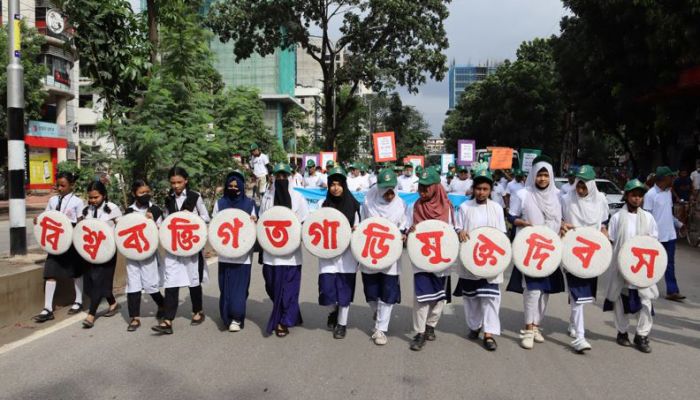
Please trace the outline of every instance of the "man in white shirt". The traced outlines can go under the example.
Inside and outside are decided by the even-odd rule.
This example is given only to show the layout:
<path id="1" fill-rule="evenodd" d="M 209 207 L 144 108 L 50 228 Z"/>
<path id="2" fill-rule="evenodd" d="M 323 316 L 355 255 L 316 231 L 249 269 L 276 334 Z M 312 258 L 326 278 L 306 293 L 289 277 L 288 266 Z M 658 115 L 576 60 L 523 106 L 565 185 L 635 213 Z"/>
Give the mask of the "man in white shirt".
<path id="1" fill-rule="evenodd" d="M 574 185 L 576 170 L 575 168 L 569 168 L 569 169 L 567 173 L 567 182 L 563 184 L 559 190 L 560 190 L 560 195 L 562 199 L 566 198 L 567 197 L 569 192 L 575 189 Z"/>
<path id="2" fill-rule="evenodd" d="M 463 195 L 470 195 L 472 190 L 472 186 L 473 182 L 469 177 L 469 173 L 467 167 L 462 165 L 458 169 L 458 176 L 452 179 L 449 186 L 449 192 L 458 194 Z"/>
<path id="3" fill-rule="evenodd" d="M 666 299 L 679 302 L 686 298 L 681 294 L 675 276 L 675 261 L 676 229 L 682 229 L 684 225 L 673 216 L 673 203 L 671 189 L 673 178 L 676 173 L 666 166 L 661 166 L 656 169 L 655 177 L 656 183 L 644 196 L 643 208 L 652 214 L 657 225 L 658 229 L 658 239 L 666 250 L 668 258 L 667 268 L 664 276 L 666 284 Z"/>
<path id="4" fill-rule="evenodd" d="M 369 189 L 369 180 L 367 175 L 361 175 L 361 165 L 355 164 L 351 164 L 349 168 L 350 170 L 350 174 L 347 178 L 346 182 L 349 190 L 353 192 L 360 191 L 365 191 Z"/>
<path id="5" fill-rule="evenodd" d="M 292 174 L 289 178 L 289 182 L 290 187 L 304 187 L 304 182 L 302 174 L 300 173 L 299 172 L 297 165 L 293 163 L 294 164 L 290 164 L 290 166 L 292 170 Z"/>
<path id="6" fill-rule="evenodd" d="M 696 200 L 700 194 L 700 159 L 696 161 L 696 170 L 695 170 L 690 174 L 691 182 L 692 180 L 693 192 L 694 193 Z"/>
<path id="7" fill-rule="evenodd" d="M 326 186 L 321 175 L 317 172 L 315 162 L 312 160 L 307 160 L 307 175 L 303 179 L 303 186 L 307 188 L 322 188 Z"/>
<path id="8" fill-rule="evenodd" d="M 268 156 L 262 153 L 257 144 L 253 143 L 250 147 L 251 156 L 250 161 L 250 167 L 253 172 L 254 187 L 253 190 L 253 198 L 257 197 L 259 201 L 266 191 L 268 170 L 266 165 L 270 163 Z"/>
<path id="9" fill-rule="evenodd" d="M 397 178 L 398 182 L 397 190 L 401 192 L 417 192 L 418 188 L 418 178 L 413 173 L 413 165 L 409 163 L 404 166 L 403 174 Z"/>
<path id="10" fill-rule="evenodd" d="M 510 206 L 510 199 L 515 197 L 517 192 L 524 187 L 525 173 L 520 169 L 515 168 L 513 172 L 514 178 L 507 184 L 504 195 L 504 204 L 507 210 Z"/>

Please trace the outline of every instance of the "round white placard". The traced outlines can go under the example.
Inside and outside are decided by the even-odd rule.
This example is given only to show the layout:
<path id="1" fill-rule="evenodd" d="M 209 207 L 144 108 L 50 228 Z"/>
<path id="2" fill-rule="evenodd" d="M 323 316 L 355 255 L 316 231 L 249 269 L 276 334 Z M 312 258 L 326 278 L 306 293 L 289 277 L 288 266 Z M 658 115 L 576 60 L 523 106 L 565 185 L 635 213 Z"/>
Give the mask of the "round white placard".
<path id="1" fill-rule="evenodd" d="M 237 209 L 230 208 L 219 211 L 209 224 L 208 233 L 209 242 L 218 255 L 230 258 L 236 258 L 246 256 L 255 245 L 256 237 L 256 224 L 251 220 L 251 216 L 243 210 Z"/>
<path id="2" fill-rule="evenodd" d="M 512 245 L 513 257 L 513 261 L 516 268 L 522 273 L 527 276 L 536 278 L 549 276 L 559 267 L 562 256 L 562 246 L 561 241 L 558 235 L 550 229 L 544 226 L 531 226 L 523 229 L 518 232 Z"/>
<path id="3" fill-rule="evenodd" d="M 34 236 L 36 241 L 43 250 L 50 254 L 57 255 L 62 254 L 69 250 L 72 243 L 73 235 L 73 227 L 69 218 L 64 214 L 58 211 L 51 210 L 42 212 L 37 218 L 37 222 L 33 228 Z"/>
<path id="4" fill-rule="evenodd" d="M 260 245 L 267 252 L 274 256 L 283 256 L 291 254 L 298 249 L 301 244 L 301 224 L 296 215 L 291 209 L 280 206 L 274 206 L 266 211 L 259 219 L 257 225 L 257 238 Z"/>
<path id="5" fill-rule="evenodd" d="M 169 215 L 161 224 L 159 231 L 159 237 L 161 245 L 167 252 L 177 256 L 191 256 L 197 254 L 205 247 L 207 240 L 207 226 L 203 219 L 194 213 L 186 211 L 181 211 Z"/>
<path id="6" fill-rule="evenodd" d="M 110 261 L 116 252 L 116 247 L 113 227 L 104 221 L 96 219 L 84 219 L 76 225 L 73 231 L 73 244 L 77 252 L 86 260 L 92 264 L 102 264 Z"/>
<path id="7" fill-rule="evenodd" d="M 310 214 L 304 222 L 302 228 L 302 241 L 309 252 L 318 257 L 324 259 L 333 258 L 343 254 L 350 244 L 352 232 L 351 226 L 344 214 L 336 209 L 328 207 L 323 207 Z"/>
<path id="8" fill-rule="evenodd" d="M 147 259 L 153 255 L 158 249 L 158 228 L 153 220 L 138 212 L 132 212 L 121 217 L 115 227 L 115 240 L 118 251 L 128 259 L 138 261 L 142 261 Z"/>
<path id="9" fill-rule="evenodd" d="M 459 252 L 459 240 L 454 228 L 445 222 L 438 220 L 426 220 L 417 224 L 414 231 L 409 234 L 407 240 L 407 249 L 409 257 L 414 265 L 419 269 L 428 272 L 442 272 L 451 266 L 457 259 Z"/>
<path id="10" fill-rule="evenodd" d="M 627 282 L 640 288 L 646 288 L 653 285 L 663 278 L 667 267 L 668 258 L 664 247 L 658 240 L 650 236 L 636 236 L 623 244 L 620 249 L 617 258 L 619 271 Z"/>
<path id="11" fill-rule="evenodd" d="M 562 265 L 566 271 L 580 278 L 593 278 L 602 275 L 608 268 L 612 260 L 613 249 L 609 240 L 600 230 L 590 227 L 583 227 L 573 229 L 568 231 L 562 240 Z"/>
<path id="12" fill-rule="evenodd" d="M 351 242 L 351 250 L 354 256 L 361 264 L 370 269 L 377 270 L 382 270 L 392 266 L 401 256 L 403 248 L 402 234 L 396 225 L 384 218 L 378 217 L 372 217 L 362 221 L 360 225 L 353 231 Z"/>
<path id="13" fill-rule="evenodd" d="M 460 244 L 460 258 L 462 266 L 470 273 L 480 278 L 490 279 L 495 277 L 506 270 L 511 265 L 512 259 L 512 249 L 510 241 L 507 235 L 495 228 L 483 226 L 472 230 L 469 234 L 469 240 Z"/>

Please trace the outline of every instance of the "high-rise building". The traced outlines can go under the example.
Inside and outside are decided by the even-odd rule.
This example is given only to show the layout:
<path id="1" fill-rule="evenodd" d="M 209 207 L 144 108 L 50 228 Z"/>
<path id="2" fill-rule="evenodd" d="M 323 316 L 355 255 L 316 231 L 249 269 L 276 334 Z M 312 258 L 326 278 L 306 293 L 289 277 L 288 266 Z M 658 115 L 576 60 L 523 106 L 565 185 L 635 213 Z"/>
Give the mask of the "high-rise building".
<path id="1" fill-rule="evenodd" d="M 484 65 L 474 65 L 470 64 L 462 65 L 456 65 L 454 59 L 450 65 L 448 74 L 449 92 L 449 110 L 453 110 L 457 104 L 462 93 L 471 85 L 476 82 L 483 80 L 489 75 L 495 72 L 500 63 L 488 62 Z"/>

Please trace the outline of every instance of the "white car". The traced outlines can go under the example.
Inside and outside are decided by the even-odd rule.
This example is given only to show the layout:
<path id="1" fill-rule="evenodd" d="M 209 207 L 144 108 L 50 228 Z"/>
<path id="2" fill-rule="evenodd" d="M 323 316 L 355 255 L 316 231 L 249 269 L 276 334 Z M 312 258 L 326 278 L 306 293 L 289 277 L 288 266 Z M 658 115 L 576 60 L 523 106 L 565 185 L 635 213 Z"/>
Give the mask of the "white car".
<path id="1" fill-rule="evenodd" d="M 596 179 L 595 181 L 598 190 L 605 195 L 608 203 L 609 211 L 611 216 L 618 212 L 624 204 L 622 198 L 624 193 L 616 184 L 606 179 Z M 557 188 L 561 188 L 561 186 L 567 182 L 567 178 L 559 177 L 555 179 L 555 184 Z"/>

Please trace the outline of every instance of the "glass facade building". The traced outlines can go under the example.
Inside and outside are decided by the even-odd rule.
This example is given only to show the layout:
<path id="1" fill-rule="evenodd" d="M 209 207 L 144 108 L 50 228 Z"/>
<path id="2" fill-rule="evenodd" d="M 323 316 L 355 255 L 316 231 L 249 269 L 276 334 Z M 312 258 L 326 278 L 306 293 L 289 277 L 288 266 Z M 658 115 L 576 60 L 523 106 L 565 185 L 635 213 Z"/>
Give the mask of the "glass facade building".
<path id="1" fill-rule="evenodd" d="M 465 89 L 474 83 L 483 80 L 489 75 L 494 73 L 499 65 L 495 63 L 475 66 L 470 64 L 464 65 L 456 65 L 454 60 L 450 65 L 448 74 L 449 90 L 449 108 L 450 110 L 454 109 Z"/>

